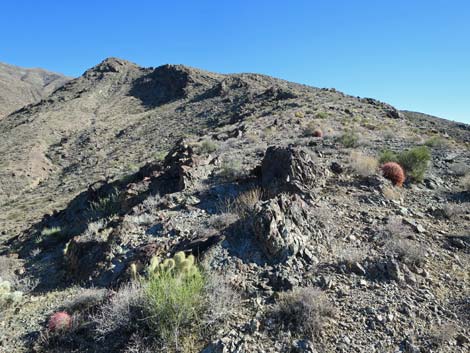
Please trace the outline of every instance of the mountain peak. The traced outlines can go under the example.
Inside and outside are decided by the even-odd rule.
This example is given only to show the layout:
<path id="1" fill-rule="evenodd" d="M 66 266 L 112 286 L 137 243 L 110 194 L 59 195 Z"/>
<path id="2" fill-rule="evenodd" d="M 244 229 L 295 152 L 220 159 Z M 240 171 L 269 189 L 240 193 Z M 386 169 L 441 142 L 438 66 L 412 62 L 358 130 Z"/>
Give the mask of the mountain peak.
<path id="1" fill-rule="evenodd" d="M 110 57 L 105 59 L 101 62 L 85 72 L 84 76 L 89 76 L 90 74 L 101 73 L 116 72 L 120 72 L 131 69 L 139 69 L 139 66 L 136 64 L 126 60 L 114 57 Z"/>

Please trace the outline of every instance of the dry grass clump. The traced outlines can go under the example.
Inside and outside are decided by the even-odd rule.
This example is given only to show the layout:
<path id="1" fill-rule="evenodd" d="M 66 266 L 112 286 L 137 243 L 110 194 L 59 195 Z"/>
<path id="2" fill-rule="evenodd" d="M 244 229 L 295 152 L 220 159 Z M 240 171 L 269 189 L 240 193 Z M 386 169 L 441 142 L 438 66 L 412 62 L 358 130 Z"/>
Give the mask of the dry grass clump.
<path id="1" fill-rule="evenodd" d="M 362 154 L 361 152 L 356 151 L 352 151 L 350 155 L 350 165 L 354 172 L 359 175 L 364 177 L 372 175 L 376 173 L 378 166 L 378 162 L 376 158 Z"/>
<path id="2" fill-rule="evenodd" d="M 130 334 L 139 330 L 143 317 L 144 297 L 141 283 L 134 282 L 122 286 L 119 290 L 112 294 L 111 298 L 101 306 L 101 310 L 92 318 L 96 326 L 96 332 L 99 338 L 103 338 L 113 333 Z"/>
<path id="3" fill-rule="evenodd" d="M 206 331 L 214 331 L 227 327 L 228 319 L 238 312 L 242 306 L 242 300 L 240 295 L 231 285 L 224 275 L 213 273 L 207 276 L 206 281 L 206 285 L 204 290 L 205 294 L 206 309 L 203 315 L 202 320 Z"/>
<path id="4" fill-rule="evenodd" d="M 389 200 L 397 201 L 401 200 L 401 194 L 398 188 L 393 187 L 389 186 L 387 186 L 383 188 L 382 193 L 385 198 Z"/>
<path id="5" fill-rule="evenodd" d="M 249 190 L 242 193 L 233 201 L 229 207 L 232 213 L 236 214 L 242 219 L 246 219 L 252 216 L 254 211 L 255 206 L 263 197 L 263 191 L 259 188 L 253 188 Z"/>
<path id="6" fill-rule="evenodd" d="M 281 293 L 277 303 L 272 311 L 273 317 L 282 330 L 290 330 L 296 336 L 305 336 L 312 339 L 321 332 L 326 322 L 327 318 L 333 316 L 334 312 L 333 308 L 327 299 L 324 293 L 317 289 L 312 287 L 298 288 L 288 292 Z"/>
<path id="7" fill-rule="evenodd" d="M 461 184 L 464 191 L 470 191 L 470 174 L 468 174 L 461 179 Z"/>
<path id="8" fill-rule="evenodd" d="M 219 174 L 222 178 L 228 181 L 234 180 L 241 177 L 243 174 L 241 161 L 238 159 L 228 159 L 230 160 L 226 160 L 222 163 L 221 168 Z"/>
<path id="9" fill-rule="evenodd" d="M 381 228 L 381 233 L 384 240 L 384 245 L 385 251 L 388 255 L 397 257 L 402 263 L 417 265 L 421 265 L 425 259 L 426 253 L 425 249 L 418 243 L 410 239 L 411 235 L 410 229 L 403 224 L 401 219 L 397 217 L 390 219 L 385 227 Z"/>

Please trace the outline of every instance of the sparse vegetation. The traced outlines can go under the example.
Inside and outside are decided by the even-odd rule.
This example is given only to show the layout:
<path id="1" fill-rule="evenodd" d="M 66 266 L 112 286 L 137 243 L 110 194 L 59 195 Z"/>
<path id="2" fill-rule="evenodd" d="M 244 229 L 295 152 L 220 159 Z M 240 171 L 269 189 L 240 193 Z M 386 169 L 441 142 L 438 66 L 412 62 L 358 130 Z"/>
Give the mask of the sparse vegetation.
<path id="1" fill-rule="evenodd" d="M 359 175 L 364 177 L 369 176 L 375 174 L 378 166 L 378 161 L 373 157 L 365 155 L 357 151 L 352 151 L 350 157 L 350 165 L 354 172 Z"/>
<path id="2" fill-rule="evenodd" d="M 256 204 L 262 199 L 263 194 L 261 188 L 253 188 L 240 194 L 229 206 L 230 211 L 238 215 L 240 219 L 247 219 L 253 216 L 254 209 Z"/>
<path id="3" fill-rule="evenodd" d="M 212 140 L 206 139 L 200 144 L 199 148 L 199 152 L 203 154 L 209 154 L 214 152 L 218 149 L 218 145 Z"/>
<path id="4" fill-rule="evenodd" d="M 324 294 L 318 289 L 310 287 L 304 288 L 297 288 L 289 292 L 281 293 L 276 305 L 272 313 L 273 316 L 283 330 L 289 330 L 299 336 L 305 336 L 312 339 L 321 332 L 328 317 L 334 314 L 333 308 Z"/>
<path id="5" fill-rule="evenodd" d="M 322 111 L 315 113 L 315 118 L 320 119 L 327 119 L 329 115 L 328 114 L 327 112 Z"/>
<path id="6" fill-rule="evenodd" d="M 398 154 L 392 151 L 388 150 L 382 152 L 379 158 L 380 163 L 394 162 L 399 164 L 404 170 L 406 174 L 406 177 L 419 182 L 423 180 L 426 171 L 431 157 L 429 150 L 426 146 L 418 146 L 402 152 Z"/>
<path id="7" fill-rule="evenodd" d="M 343 145 L 344 147 L 349 148 L 354 148 L 359 146 L 359 136 L 352 130 L 347 130 L 340 136 L 339 140 Z"/>
<path id="8" fill-rule="evenodd" d="M 240 160 L 236 159 L 230 159 L 224 161 L 221 166 L 220 174 L 219 175 L 224 179 L 229 180 L 227 181 L 233 180 L 240 177 L 242 175 L 241 164 Z"/>
<path id="9" fill-rule="evenodd" d="M 197 333 L 200 329 L 201 321 L 201 316 L 203 312 L 203 291 L 205 283 L 204 277 L 199 269 L 194 263 L 194 257 L 185 258 L 184 253 L 177 253 L 173 259 L 168 259 L 158 266 L 155 262 L 150 264 L 148 282 L 145 288 L 145 309 L 150 326 L 160 342 L 162 346 L 168 346 L 171 350 L 188 352 L 193 351 L 199 338 Z"/>
<path id="10" fill-rule="evenodd" d="M 120 209 L 119 196 L 120 198 L 120 192 L 116 188 L 109 194 L 101 198 L 97 201 L 92 202 L 90 205 L 92 211 L 105 216 L 111 216 L 119 213 Z"/>
<path id="11" fill-rule="evenodd" d="M 426 140 L 424 144 L 429 147 L 432 148 L 443 148 L 447 146 L 448 146 L 449 142 L 441 136 L 435 135 Z"/>
<path id="12" fill-rule="evenodd" d="M 461 179 L 461 184 L 464 191 L 470 191 L 470 174 L 468 174 Z"/>

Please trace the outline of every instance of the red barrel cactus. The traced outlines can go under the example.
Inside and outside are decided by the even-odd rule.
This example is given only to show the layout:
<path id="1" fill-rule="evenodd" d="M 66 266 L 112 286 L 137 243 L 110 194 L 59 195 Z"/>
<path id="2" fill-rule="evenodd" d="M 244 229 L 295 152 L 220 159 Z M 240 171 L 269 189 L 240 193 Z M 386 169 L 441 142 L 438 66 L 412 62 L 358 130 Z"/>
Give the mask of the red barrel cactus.
<path id="1" fill-rule="evenodd" d="M 64 331 L 70 329 L 72 324 L 72 319 L 70 315 L 68 313 L 64 312 L 56 312 L 50 317 L 48 325 L 49 330 L 53 332 L 58 331 Z"/>
<path id="2" fill-rule="evenodd" d="M 394 162 L 388 162 L 384 164 L 383 164 L 381 168 L 384 177 L 389 180 L 395 185 L 401 187 L 403 184 L 405 180 L 405 174 L 403 169 L 398 163 Z"/>
<path id="3" fill-rule="evenodd" d="M 314 130 L 313 133 L 313 137 L 321 137 L 319 138 L 323 137 L 323 133 L 321 129 L 318 128 Z"/>

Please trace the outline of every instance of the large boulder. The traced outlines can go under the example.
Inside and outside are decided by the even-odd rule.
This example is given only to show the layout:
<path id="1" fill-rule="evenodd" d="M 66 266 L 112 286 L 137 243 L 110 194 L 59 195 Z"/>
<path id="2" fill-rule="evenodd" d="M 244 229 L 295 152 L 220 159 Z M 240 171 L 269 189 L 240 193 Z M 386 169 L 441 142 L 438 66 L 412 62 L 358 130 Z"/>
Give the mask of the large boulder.
<path id="1" fill-rule="evenodd" d="M 304 249 L 307 243 L 307 233 L 303 231 L 308 228 L 308 216 L 306 212 L 307 206 L 300 196 L 296 195 L 282 194 L 274 198 L 257 204 L 255 208 L 255 216 L 253 222 L 253 231 L 265 255 L 271 260 L 277 262 L 286 260 L 290 256 L 295 255 Z"/>
<path id="2" fill-rule="evenodd" d="M 271 146 L 267 150 L 261 166 L 261 180 L 263 188 L 268 194 L 275 195 L 282 192 L 297 193 L 309 193 L 315 187 L 324 186 L 329 173 L 328 169 L 320 165 L 313 160 L 310 154 L 301 148 L 291 147 L 277 147 Z"/>

